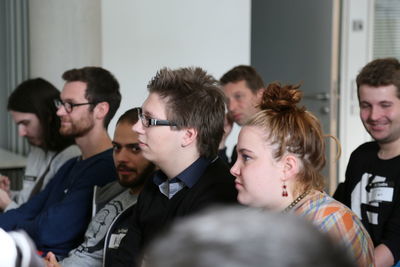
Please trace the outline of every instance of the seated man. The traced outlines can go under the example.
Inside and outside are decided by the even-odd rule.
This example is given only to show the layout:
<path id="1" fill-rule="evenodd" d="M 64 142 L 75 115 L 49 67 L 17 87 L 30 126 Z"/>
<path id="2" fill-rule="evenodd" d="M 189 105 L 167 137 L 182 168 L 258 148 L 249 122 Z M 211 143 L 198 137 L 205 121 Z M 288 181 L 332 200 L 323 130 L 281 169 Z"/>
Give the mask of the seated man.
<path id="1" fill-rule="evenodd" d="M 226 72 L 220 79 L 220 83 L 222 86 L 227 99 L 228 117 L 240 126 L 241 126 L 249 119 L 261 109 L 258 106 L 262 98 L 264 90 L 264 82 L 262 78 L 252 66 L 243 65 L 239 65 Z M 224 138 L 220 145 L 219 156 L 224 159 L 232 165 L 234 164 L 237 158 L 236 145 L 229 161 L 226 152 L 225 141 L 227 136 L 224 136 Z M 230 130 L 226 133 L 229 134 Z"/>
<path id="2" fill-rule="evenodd" d="M 14 193 L 10 191 L 10 182 L 7 176 L 0 176 L 0 210 L 5 211 L 16 208 L 27 201 L 36 194 L 40 192 L 55 174 L 62 165 L 68 160 L 80 154 L 80 150 L 74 143 L 74 138 L 61 135 L 59 131 L 61 122 L 56 113 L 56 108 L 54 105 L 54 99 L 59 98 L 60 93 L 59 90 L 47 81 L 41 78 L 23 81 L 9 96 L 7 108 L 18 127 L 18 131 L 19 135 L 26 138 L 30 145 L 30 150 L 27 158 L 27 162 L 23 179 L 23 186 L 21 190 Z"/>
<path id="3" fill-rule="evenodd" d="M 336 191 L 334 197 L 352 209 L 359 217 L 372 238 L 375 248 L 375 266 L 380 267 L 387 267 L 399 264 L 400 256 L 400 137 L 400 62 L 394 58 L 387 58 L 383 59 L 375 59 L 362 68 L 356 79 L 361 121 L 367 131 L 373 139 L 373 141 L 362 144 L 352 153 L 347 166 L 345 181 Z"/>
<path id="4" fill-rule="evenodd" d="M 123 239 L 112 263 L 107 263 L 106 266 L 133 266 L 140 263 L 142 250 L 156 234 L 163 230 L 165 226 L 177 218 L 193 214 L 205 207 L 218 203 L 236 203 L 237 192 L 227 164 L 217 156 L 219 143 L 223 134 L 225 109 L 224 104 L 224 96 L 215 79 L 200 68 L 184 68 L 172 70 L 166 68 L 159 71 L 149 84 L 148 88 L 150 93 L 139 112 L 140 120 L 132 127 L 139 136 L 139 144 L 144 157 L 160 168 L 146 183 L 138 199 L 127 235 Z"/>
<path id="5" fill-rule="evenodd" d="M 121 98 L 118 83 L 112 74 L 106 70 L 98 67 L 86 67 L 81 69 L 73 69 L 64 73 L 63 77 L 66 83 L 56 104 L 58 109 L 57 114 L 61 119 L 60 131 L 62 135 L 74 137 L 82 153 L 81 157 L 72 158 L 63 165 L 47 185 L 44 190 L 16 209 L 0 214 L 0 227 L 7 231 L 21 229 L 25 230 L 34 241 L 38 249 L 44 252 L 52 251 L 61 257 L 66 256 L 69 251 L 80 244 L 90 218 L 92 194 L 94 185 L 102 186 L 117 179 L 112 156 L 112 144 L 106 129 L 119 106 Z"/>
<path id="6" fill-rule="evenodd" d="M 132 126 L 138 121 L 138 116 L 137 109 L 131 109 L 124 113 L 118 120 L 114 135 L 113 143 L 114 151 L 113 156 L 118 175 L 119 180 L 111 183 L 97 190 L 95 195 L 93 212 L 98 211 L 91 221 L 85 234 L 84 242 L 75 249 L 70 252 L 67 258 L 65 258 L 58 264 L 56 259 L 53 253 L 49 252 L 46 257 L 48 264 L 54 264 L 51 266 L 60 266 L 67 267 L 84 266 L 99 267 L 103 266 L 103 260 L 107 260 L 108 256 L 108 251 L 118 248 L 119 242 L 126 233 L 128 229 L 128 220 L 135 203 L 147 177 L 154 171 L 155 166 L 143 157 L 138 142 L 138 134 L 132 131 Z"/>

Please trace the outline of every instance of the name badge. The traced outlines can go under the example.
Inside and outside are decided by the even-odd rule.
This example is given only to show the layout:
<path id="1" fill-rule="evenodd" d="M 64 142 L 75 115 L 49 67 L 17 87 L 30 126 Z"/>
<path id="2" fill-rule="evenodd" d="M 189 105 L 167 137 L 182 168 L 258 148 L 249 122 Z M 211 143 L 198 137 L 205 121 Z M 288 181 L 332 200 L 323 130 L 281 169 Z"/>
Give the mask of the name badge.
<path id="1" fill-rule="evenodd" d="M 121 240 L 125 237 L 126 233 L 121 233 L 119 234 L 112 234 L 110 238 L 110 241 L 108 247 L 109 248 L 115 249 L 119 247 Z"/>
<path id="2" fill-rule="evenodd" d="M 394 189 L 391 187 L 377 187 L 375 188 L 371 188 L 369 196 L 370 196 L 370 202 L 380 202 L 384 201 L 388 202 L 392 202 L 393 197 L 393 193 Z"/>

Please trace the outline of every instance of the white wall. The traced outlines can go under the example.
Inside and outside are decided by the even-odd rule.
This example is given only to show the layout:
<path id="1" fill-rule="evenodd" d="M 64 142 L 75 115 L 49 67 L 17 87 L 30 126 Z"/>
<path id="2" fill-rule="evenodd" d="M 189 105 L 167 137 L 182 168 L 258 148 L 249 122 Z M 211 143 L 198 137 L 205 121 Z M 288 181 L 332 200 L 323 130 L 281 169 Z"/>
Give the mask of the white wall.
<path id="1" fill-rule="evenodd" d="M 117 118 L 124 111 L 130 108 L 141 105 L 147 95 L 146 84 L 155 74 L 157 70 L 165 66 L 172 68 L 188 66 L 198 66 L 202 67 L 218 78 L 229 69 L 237 64 L 250 64 L 250 21 L 251 11 L 250 0 L 167 0 L 119 0 L 118 4 L 112 0 L 102 0 L 102 62 L 104 67 L 112 71 L 120 82 L 123 98 L 121 107 L 116 116 Z M 238 130 L 235 126 L 235 132 L 228 141 L 231 147 L 236 141 L 234 137 Z M 111 122 L 109 132 L 113 132 L 115 125 L 115 119 Z"/>
<path id="2" fill-rule="evenodd" d="M 147 95 L 146 85 L 157 70 L 164 66 L 173 68 L 187 66 L 201 66 L 217 78 L 237 64 L 250 64 L 250 19 L 251 13 L 250 0 L 138 0 L 84 0 L 36 0 L 29 1 L 30 31 L 30 48 L 31 58 L 30 69 L 32 77 L 42 76 L 52 82 L 61 89 L 63 85 L 61 75 L 65 70 L 90 65 L 101 65 L 112 72 L 120 82 L 123 99 L 121 106 L 110 126 L 109 133 L 114 133 L 116 119 L 126 110 L 136 106 L 140 106 Z M 230 148 L 236 143 L 237 126 L 228 141 Z"/>
<path id="3" fill-rule="evenodd" d="M 342 32 L 340 76 L 341 74 L 340 95 L 340 117 L 339 136 L 342 146 L 342 154 L 339 164 L 339 182 L 344 180 L 345 171 L 351 152 L 361 144 L 370 139 L 361 122 L 359 115 L 359 107 L 355 80 L 357 75 L 363 66 L 371 60 L 371 48 L 372 18 L 371 16 L 373 0 L 348 0 L 342 1 L 343 5 L 342 12 Z M 362 22 L 362 29 L 354 29 L 354 23 Z"/>
<path id="4" fill-rule="evenodd" d="M 64 71 L 73 68 L 77 68 L 90 65 L 98 67 L 101 63 L 101 6 L 99 0 L 70 0 L 66 1 L 56 0 L 35 0 L 29 2 L 30 59 L 30 69 L 31 77 L 42 77 L 47 79 L 61 89 L 64 83 L 61 76 Z"/>

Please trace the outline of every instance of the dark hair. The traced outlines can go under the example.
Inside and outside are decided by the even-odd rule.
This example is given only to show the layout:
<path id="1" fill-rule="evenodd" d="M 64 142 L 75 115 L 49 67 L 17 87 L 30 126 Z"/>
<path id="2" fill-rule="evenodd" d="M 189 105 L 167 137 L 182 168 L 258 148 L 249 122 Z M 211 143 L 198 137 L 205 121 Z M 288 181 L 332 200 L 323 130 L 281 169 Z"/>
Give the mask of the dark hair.
<path id="1" fill-rule="evenodd" d="M 267 142 L 274 146 L 273 155 L 274 159 L 281 159 L 287 151 L 297 155 L 303 166 L 298 176 L 299 177 L 297 190 L 302 192 L 312 189 L 322 190 L 324 185 L 324 180 L 321 172 L 326 162 L 325 155 L 325 146 L 324 137 L 319 120 L 311 113 L 306 111 L 305 107 L 297 107 L 302 97 L 302 93 L 298 89 L 300 85 L 288 85 L 282 86 L 278 83 L 273 83 L 268 86 L 263 95 L 261 103 L 259 106 L 261 110 L 251 119 L 245 125 L 257 126 L 264 131 Z"/>
<path id="2" fill-rule="evenodd" d="M 375 87 L 383 86 L 392 85 L 396 86 L 397 90 L 397 97 L 400 98 L 400 62 L 395 58 L 384 58 L 382 59 L 376 59 L 370 62 L 365 66 L 361 70 L 356 79 L 357 87 L 357 92 L 359 95 L 359 89 L 361 85 L 367 85 Z"/>
<path id="3" fill-rule="evenodd" d="M 356 267 L 355 258 L 344 247 L 342 243 L 335 242 L 326 234 L 321 232 L 309 222 L 292 214 L 282 214 L 236 206 L 237 207 L 216 207 L 202 211 L 190 217 L 187 217 L 175 222 L 167 232 L 152 241 L 146 251 L 146 267 L 206 267 L 210 266 L 227 267 L 237 267 L 241 266 L 254 267 L 264 266 L 275 267 L 287 267 L 291 266 L 302 267 L 316 266 L 323 267 Z"/>
<path id="4" fill-rule="evenodd" d="M 124 112 L 119 118 L 117 122 L 117 124 L 122 122 L 126 122 L 133 125 L 134 124 L 138 121 L 138 108 L 133 108 Z"/>
<path id="5" fill-rule="evenodd" d="M 217 155 L 219 143 L 223 136 L 225 106 L 224 105 L 225 97 L 216 80 L 210 75 L 200 68 L 195 68 L 191 67 L 172 70 L 165 68 L 161 69 L 151 81 L 148 85 L 149 92 L 159 94 L 162 98 L 166 100 L 166 111 L 168 119 L 176 123 L 178 129 L 194 127 L 198 133 L 197 140 L 197 146 L 200 155 L 206 157 L 212 157 Z"/>
<path id="6" fill-rule="evenodd" d="M 261 89 L 264 88 L 264 83 L 262 78 L 261 77 L 253 67 L 244 65 L 240 65 L 233 68 L 223 75 L 220 79 L 220 84 L 225 85 L 230 82 L 235 83 L 243 80 L 246 81 L 247 87 L 254 93 L 255 93 Z"/>
<path id="7" fill-rule="evenodd" d="M 121 100 L 121 95 L 119 89 L 119 84 L 115 77 L 108 71 L 100 67 L 85 67 L 80 69 L 72 69 L 65 72 L 61 77 L 67 82 L 78 81 L 86 83 L 87 86 L 85 94 L 86 99 L 90 102 L 96 103 L 105 102 L 109 103 L 109 111 L 104 120 L 104 127 L 107 128 L 111 120 L 119 107 Z M 93 110 L 94 107 L 90 108 Z"/>
<path id="8" fill-rule="evenodd" d="M 8 99 L 7 109 L 10 111 L 15 111 L 25 113 L 33 113 L 38 117 L 43 135 L 41 138 L 43 143 L 42 148 L 45 150 L 60 151 L 74 143 L 74 139 L 69 137 L 64 137 L 59 133 L 60 123 L 60 119 L 56 114 L 57 111 L 53 100 L 59 98 L 60 94 L 56 87 L 49 82 L 41 78 L 36 78 L 34 79 L 27 80 L 18 85 L 16 89 L 11 94 Z"/>

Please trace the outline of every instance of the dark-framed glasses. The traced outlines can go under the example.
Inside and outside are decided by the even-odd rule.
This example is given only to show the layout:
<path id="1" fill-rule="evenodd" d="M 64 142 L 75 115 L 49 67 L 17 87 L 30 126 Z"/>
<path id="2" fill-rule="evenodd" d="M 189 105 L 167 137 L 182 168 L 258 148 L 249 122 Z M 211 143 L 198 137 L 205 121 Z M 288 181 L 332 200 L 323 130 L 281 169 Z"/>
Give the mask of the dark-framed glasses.
<path id="1" fill-rule="evenodd" d="M 93 102 L 81 103 L 77 103 L 63 102 L 63 101 L 59 99 L 55 99 L 54 102 L 55 107 L 58 109 L 62 106 L 64 107 L 67 113 L 71 113 L 72 112 L 74 107 L 78 106 L 87 105 L 96 105 L 99 103 Z"/>
<path id="2" fill-rule="evenodd" d="M 141 121 L 144 127 L 157 126 L 177 126 L 177 124 L 171 121 L 167 120 L 163 120 L 151 118 L 143 114 L 142 108 L 137 108 L 138 116 L 138 117 Z"/>

